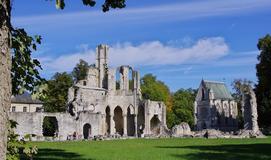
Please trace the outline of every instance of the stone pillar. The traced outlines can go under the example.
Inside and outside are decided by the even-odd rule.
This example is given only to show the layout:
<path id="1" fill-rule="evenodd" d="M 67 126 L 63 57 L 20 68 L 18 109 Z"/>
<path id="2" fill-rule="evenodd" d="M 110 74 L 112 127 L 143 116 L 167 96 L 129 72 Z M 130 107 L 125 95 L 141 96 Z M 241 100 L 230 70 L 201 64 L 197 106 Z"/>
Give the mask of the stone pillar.
<path id="1" fill-rule="evenodd" d="M 242 102 L 243 113 L 244 119 L 244 129 L 247 130 L 251 130 L 255 133 L 259 132 L 258 122 L 257 121 L 258 117 L 257 110 L 256 96 L 252 88 L 249 86 L 247 93 L 243 93 Z"/>
<path id="2" fill-rule="evenodd" d="M 123 73 L 121 72 L 119 72 L 120 80 L 119 82 L 120 90 L 123 90 L 124 88 L 124 84 Z M 119 69 L 122 70 L 122 68 Z"/>
<path id="3" fill-rule="evenodd" d="M 115 69 L 111 69 L 111 67 L 108 71 L 108 78 L 107 76 L 108 80 L 108 89 L 109 91 L 116 90 L 116 79 L 115 75 L 116 71 Z"/>
<path id="4" fill-rule="evenodd" d="M 122 75 L 123 81 L 123 90 L 129 90 L 129 66 L 121 66 Z"/>
<path id="5" fill-rule="evenodd" d="M 197 107 L 197 103 L 195 100 L 194 105 L 194 125 L 196 129 L 198 129 L 197 125 L 199 124 L 197 122 L 198 118 Z"/>
<path id="6" fill-rule="evenodd" d="M 123 127 L 123 136 L 127 136 L 127 114 L 124 114 L 123 117 L 124 122 L 123 125 L 124 129 Z"/>
<path id="7" fill-rule="evenodd" d="M 108 53 L 109 47 L 106 45 L 101 45 L 103 44 L 99 45 L 96 49 L 96 66 L 99 70 L 99 83 L 98 87 L 102 88 L 103 86 L 103 82 L 105 75 L 105 71 L 107 66 L 108 58 Z"/>
<path id="8" fill-rule="evenodd" d="M 137 121 L 137 114 L 134 115 L 134 119 L 135 131 L 135 135 L 133 136 L 138 137 L 137 128 L 138 128 Z"/>
<path id="9" fill-rule="evenodd" d="M 140 91 L 140 74 L 138 70 L 136 73 L 136 80 L 137 86 L 136 84 L 138 92 Z"/>
<path id="10" fill-rule="evenodd" d="M 133 85 L 133 90 L 136 92 L 138 86 L 137 85 L 137 71 L 132 71 L 132 75 Z"/>
<path id="11" fill-rule="evenodd" d="M 166 119 L 166 114 L 167 110 L 166 112 L 167 108 L 166 110 L 166 105 L 163 105 L 163 114 L 162 112 L 163 116 L 163 122 L 165 126 L 167 126 Z"/>
<path id="12" fill-rule="evenodd" d="M 146 114 L 145 112 L 145 134 L 150 134 L 150 114 L 148 110 Z"/>
<path id="13" fill-rule="evenodd" d="M 105 135 L 106 133 L 106 116 L 107 115 L 103 114 L 101 116 L 102 120 L 101 118 L 102 124 L 101 129 L 101 133 L 98 134 Z"/>
<path id="14" fill-rule="evenodd" d="M 113 115 L 110 115 L 110 135 L 113 135 L 115 132 L 115 124 L 113 119 Z"/>

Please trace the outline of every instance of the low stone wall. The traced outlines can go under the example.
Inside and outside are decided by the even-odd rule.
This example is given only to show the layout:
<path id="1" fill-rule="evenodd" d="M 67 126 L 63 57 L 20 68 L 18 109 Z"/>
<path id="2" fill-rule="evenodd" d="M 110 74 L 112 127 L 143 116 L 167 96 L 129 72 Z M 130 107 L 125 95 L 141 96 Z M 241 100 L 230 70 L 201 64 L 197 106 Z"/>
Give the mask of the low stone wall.
<path id="1" fill-rule="evenodd" d="M 85 112 L 80 113 L 79 119 L 75 119 L 75 117 L 73 117 L 68 113 L 43 113 L 15 112 L 11 112 L 13 113 L 9 113 L 9 118 L 17 122 L 18 124 L 16 130 L 15 128 L 15 133 L 18 134 L 20 139 L 29 134 L 34 134 L 35 136 L 31 138 L 35 141 L 52 140 L 58 140 L 62 141 L 65 140 L 75 132 L 77 136 L 76 139 L 83 139 L 83 126 L 88 123 L 91 127 L 91 136 L 99 135 L 103 134 L 103 129 L 101 124 L 102 120 L 102 115 L 100 114 L 95 113 Z M 57 119 L 58 125 L 58 132 L 56 137 L 52 138 L 44 137 L 42 131 L 43 133 L 43 127 L 42 129 L 43 121 L 44 117 L 54 117 Z"/>

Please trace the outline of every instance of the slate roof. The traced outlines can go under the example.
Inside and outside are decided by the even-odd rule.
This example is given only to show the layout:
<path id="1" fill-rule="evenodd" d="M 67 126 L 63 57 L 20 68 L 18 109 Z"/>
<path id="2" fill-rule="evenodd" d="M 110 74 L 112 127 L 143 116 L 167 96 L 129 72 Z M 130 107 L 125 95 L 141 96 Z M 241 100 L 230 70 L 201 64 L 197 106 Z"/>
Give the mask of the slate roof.
<path id="1" fill-rule="evenodd" d="M 11 101 L 12 103 L 16 103 L 31 104 L 43 104 L 43 102 L 37 99 L 34 99 L 30 96 L 32 95 L 26 92 L 23 93 L 25 94 L 20 95 L 12 96 Z"/>
<path id="2" fill-rule="evenodd" d="M 226 83 L 221 82 L 211 81 L 203 80 L 203 84 L 208 90 L 212 90 L 214 93 L 214 98 L 217 99 L 233 99 L 233 98 L 230 93 L 228 89 L 225 84 Z"/>

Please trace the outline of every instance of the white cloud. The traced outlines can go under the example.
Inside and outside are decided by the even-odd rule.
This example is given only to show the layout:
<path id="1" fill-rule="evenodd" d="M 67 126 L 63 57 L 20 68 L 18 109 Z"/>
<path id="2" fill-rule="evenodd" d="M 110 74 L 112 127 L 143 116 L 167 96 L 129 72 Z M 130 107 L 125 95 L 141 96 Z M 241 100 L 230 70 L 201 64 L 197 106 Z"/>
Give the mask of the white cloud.
<path id="1" fill-rule="evenodd" d="M 109 65 L 114 66 L 126 65 L 137 66 L 164 65 L 172 65 L 188 63 L 203 63 L 207 61 L 214 60 L 227 55 L 229 48 L 222 37 L 213 37 L 209 38 L 204 38 L 199 40 L 189 47 L 175 47 L 170 45 L 164 44 L 158 41 L 145 42 L 138 45 L 134 45 L 130 43 L 119 43 L 111 46 L 109 50 Z M 90 63 L 90 64 L 95 63 L 95 49 L 86 49 L 84 44 L 84 50 L 76 53 L 63 55 L 59 57 L 55 58 L 49 57 L 41 57 L 39 58 L 45 71 L 58 72 L 67 71 L 71 71 L 72 69 L 79 60 L 79 59 L 83 59 Z"/>
<path id="2" fill-rule="evenodd" d="M 112 60 L 113 65 L 119 65 L 124 63 L 134 65 L 164 65 L 173 64 L 192 63 L 196 63 L 208 60 L 216 59 L 223 56 L 227 54 L 229 49 L 223 38 L 219 37 L 215 37 L 213 38 L 207 38 L 198 40 L 196 43 L 189 47 L 184 48 L 180 48 L 166 45 L 158 41 L 146 42 L 136 46 L 128 43 L 126 44 L 121 44 L 113 45 L 111 49 L 110 59 Z"/>
<path id="3" fill-rule="evenodd" d="M 59 57 L 54 58 L 52 57 L 37 57 L 41 63 L 44 71 L 50 73 L 58 72 L 71 71 L 73 68 L 79 61 L 81 59 L 85 60 L 91 64 L 91 63 L 95 63 L 95 55 L 94 51 L 90 50 L 87 51 L 74 53 L 72 54 L 63 55 Z"/>

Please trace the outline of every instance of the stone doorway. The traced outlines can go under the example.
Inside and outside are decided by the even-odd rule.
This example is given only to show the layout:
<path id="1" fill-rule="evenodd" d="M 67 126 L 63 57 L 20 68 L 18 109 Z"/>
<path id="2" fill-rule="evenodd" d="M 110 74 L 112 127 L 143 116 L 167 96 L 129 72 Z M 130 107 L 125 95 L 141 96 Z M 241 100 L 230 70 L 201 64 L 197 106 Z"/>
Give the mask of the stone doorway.
<path id="1" fill-rule="evenodd" d="M 109 135 L 110 135 L 110 126 L 111 128 L 110 123 L 110 108 L 111 107 L 107 106 L 105 111 L 106 113 L 106 134 Z"/>
<path id="2" fill-rule="evenodd" d="M 138 127 L 138 136 L 140 137 L 144 134 L 145 124 L 145 111 L 144 106 L 140 105 L 138 108 L 138 115 L 137 119 Z"/>
<path id="3" fill-rule="evenodd" d="M 56 117 L 52 116 L 45 116 L 43 120 L 42 128 L 43 132 L 43 136 L 50 137 L 57 137 L 58 135 L 58 122 Z"/>
<path id="4" fill-rule="evenodd" d="M 135 127 L 134 116 L 135 118 L 134 114 L 131 114 L 131 112 L 130 107 L 128 107 L 127 112 L 127 135 L 130 136 L 135 136 Z"/>
<path id="5" fill-rule="evenodd" d="M 83 133 L 84 139 L 89 139 L 91 135 L 91 125 L 88 123 L 86 123 L 83 127 Z"/>
<path id="6" fill-rule="evenodd" d="M 122 136 L 123 134 L 124 122 L 123 118 L 123 114 L 122 110 L 118 105 L 114 110 L 114 117 L 113 117 L 115 124 L 115 132 Z"/>
<path id="7" fill-rule="evenodd" d="M 160 125 L 161 123 L 158 117 L 158 115 L 154 115 L 151 120 L 150 122 L 151 126 L 150 125 L 151 132 L 153 135 L 157 135 L 160 134 Z"/>

